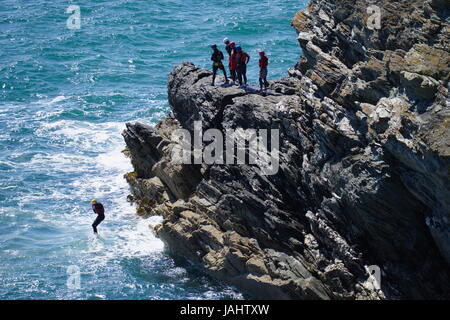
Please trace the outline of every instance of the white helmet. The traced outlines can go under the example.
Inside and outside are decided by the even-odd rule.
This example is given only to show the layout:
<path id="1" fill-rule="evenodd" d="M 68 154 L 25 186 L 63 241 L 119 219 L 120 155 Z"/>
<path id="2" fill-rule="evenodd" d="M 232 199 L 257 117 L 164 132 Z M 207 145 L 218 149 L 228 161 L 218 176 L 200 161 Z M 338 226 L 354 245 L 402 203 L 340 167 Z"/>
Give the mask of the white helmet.
<path id="1" fill-rule="evenodd" d="M 230 42 L 230 41 L 226 36 L 223 41 L 225 45 L 226 44 Z"/>

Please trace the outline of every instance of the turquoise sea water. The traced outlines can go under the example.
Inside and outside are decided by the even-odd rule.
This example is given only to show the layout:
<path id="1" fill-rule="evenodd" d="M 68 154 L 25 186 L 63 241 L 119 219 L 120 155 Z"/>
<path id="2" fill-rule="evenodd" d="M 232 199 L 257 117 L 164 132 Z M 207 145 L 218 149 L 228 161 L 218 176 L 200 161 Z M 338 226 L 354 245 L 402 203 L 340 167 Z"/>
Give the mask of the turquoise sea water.
<path id="1" fill-rule="evenodd" d="M 210 67 L 210 43 L 218 43 L 222 48 L 222 39 L 226 36 L 240 43 L 253 59 L 248 72 L 250 82 L 257 83 L 257 51 L 265 48 L 270 60 L 269 79 L 284 76 L 287 69 L 295 64 L 300 53 L 290 21 L 296 11 L 306 7 L 306 0 L 247 0 L 242 2 L 233 0 L 91 1 L 1 0 L 0 5 L 0 299 L 238 299 L 247 297 L 236 290 L 201 274 L 184 261 L 176 259 L 165 252 L 162 243 L 149 232 L 149 225 L 160 223 L 160 218 L 139 219 L 126 199 L 129 190 L 122 174 L 132 170 L 130 163 L 121 153 L 125 146 L 121 135 L 125 122 L 136 121 L 152 124 L 163 118 L 168 111 L 166 88 L 167 74 L 176 65 L 187 59 L 202 67 Z M 91 198 L 99 199 L 106 207 L 106 219 L 99 227 L 100 239 L 93 237 L 91 225 L 94 218 L 89 202 Z M 68 30 L 66 9 L 71 4 L 81 6 L 81 29 Z M 77 266 L 81 273 L 80 288 L 68 288 L 68 266 Z"/>

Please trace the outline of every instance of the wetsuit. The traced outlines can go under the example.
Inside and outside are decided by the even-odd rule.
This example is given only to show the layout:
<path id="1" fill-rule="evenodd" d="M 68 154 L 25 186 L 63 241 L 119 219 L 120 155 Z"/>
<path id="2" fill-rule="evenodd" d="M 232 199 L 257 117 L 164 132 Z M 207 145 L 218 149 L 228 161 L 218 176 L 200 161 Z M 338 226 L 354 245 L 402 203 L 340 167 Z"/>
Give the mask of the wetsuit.
<path id="1" fill-rule="evenodd" d="M 97 202 L 98 203 L 92 204 L 92 208 L 94 212 L 98 215 L 93 224 L 92 223 L 93 230 L 94 228 L 94 233 L 97 233 L 97 227 L 105 218 L 104 212 L 104 208 L 102 204 Z"/>
<path id="2" fill-rule="evenodd" d="M 227 44 L 225 48 L 229 56 L 232 54 L 232 48 L 230 44 Z"/>
<path id="3" fill-rule="evenodd" d="M 245 86 L 247 83 L 246 70 L 247 72 L 247 63 L 249 62 L 250 58 L 248 54 L 243 51 L 239 51 L 241 52 L 238 52 L 236 60 L 237 60 L 237 71 L 239 83 L 241 85 L 242 85 L 244 81 Z"/>
<path id="4" fill-rule="evenodd" d="M 260 58 L 259 62 L 260 70 L 259 77 L 260 89 L 262 90 L 264 85 L 266 91 L 269 84 L 267 80 L 268 68 L 268 58 L 264 55 Z"/>
<path id="5" fill-rule="evenodd" d="M 233 50 L 232 50 L 230 55 L 229 58 L 229 66 L 231 77 L 234 83 L 235 80 L 236 81 L 237 60 L 237 55 L 238 55 L 237 51 Z"/>
<path id="6" fill-rule="evenodd" d="M 226 82 L 228 82 L 226 71 L 224 66 L 223 65 L 222 60 L 224 59 L 224 55 L 223 54 L 220 50 L 216 49 L 215 49 L 211 57 L 211 59 L 213 62 L 213 67 L 212 65 L 213 70 L 213 74 L 212 85 L 214 85 L 215 80 L 217 72 L 218 69 L 222 70 L 224 74 Z"/>

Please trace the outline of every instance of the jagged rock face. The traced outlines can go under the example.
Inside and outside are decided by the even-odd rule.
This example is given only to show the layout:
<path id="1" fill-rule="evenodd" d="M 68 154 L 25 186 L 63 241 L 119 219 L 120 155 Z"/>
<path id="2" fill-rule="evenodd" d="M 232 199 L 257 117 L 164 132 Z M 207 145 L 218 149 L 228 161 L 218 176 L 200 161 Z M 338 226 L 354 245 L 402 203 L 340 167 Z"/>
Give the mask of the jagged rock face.
<path id="1" fill-rule="evenodd" d="M 381 8 L 381 30 L 370 31 L 366 26 L 368 1 L 312 1 L 307 9 L 298 13 L 293 20 L 304 55 L 286 78 L 274 81 L 270 87 L 280 94 L 265 97 L 235 88 L 210 87 L 212 72 L 184 62 L 168 76 L 169 101 L 174 114 L 153 128 L 137 123 L 127 125 L 124 135 L 135 171 L 127 176 L 137 201 L 150 214 L 161 214 L 165 221 L 154 230 L 170 249 L 196 263 L 211 275 L 230 283 L 258 298 L 289 299 L 341 299 L 450 298 L 450 162 L 449 41 L 449 1 L 375 1 Z M 223 131 L 239 128 L 278 129 L 280 133 L 279 172 L 274 175 L 263 175 L 252 165 L 176 165 L 171 162 L 171 153 L 177 142 L 171 141 L 171 133 L 177 128 L 193 129 L 194 121 L 201 121 L 204 130 L 212 127 Z M 368 280 L 366 269 L 370 264 L 381 267 L 381 289 Z M 147 196 L 156 199 L 152 206 L 148 204 Z"/>

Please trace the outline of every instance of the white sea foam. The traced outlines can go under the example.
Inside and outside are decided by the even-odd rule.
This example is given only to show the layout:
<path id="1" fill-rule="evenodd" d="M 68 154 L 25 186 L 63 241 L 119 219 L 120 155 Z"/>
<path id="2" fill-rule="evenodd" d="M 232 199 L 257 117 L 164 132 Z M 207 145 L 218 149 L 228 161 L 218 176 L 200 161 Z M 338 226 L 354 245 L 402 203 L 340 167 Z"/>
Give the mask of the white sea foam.
<path id="1" fill-rule="evenodd" d="M 33 166 L 39 168 L 40 172 L 46 172 L 51 173 L 62 172 L 67 173 L 74 172 L 81 172 L 87 170 L 92 167 L 93 162 L 91 158 L 87 156 L 83 155 L 79 155 L 66 153 L 55 153 L 53 154 L 38 154 L 34 155 L 32 159 L 26 164 L 29 166 Z"/>
<path id="2" fill-rule="evenodd" d="M 54 144 L 61 144 L 67 147 L 72 147 L 79 151 L 101 152 L 106 149 L 110 149 L 113 146 L 123 142 L 120 133 L 125 127 L 124 123 L 111 122 L 107 122 L 99 124 L 72 120 L 62 120 L 57 122 L 47 123 L 43 123 L 41 128 L 37 129 L 35 134 L 39 137 L 44 137 L 49 139 Z"/>
<path id="3" fill-rule="evenodd" d="M 67 99 L 68 98 L 63 95 L 54 97 L 55 98 L 49 98 L 43 95 L 37 95 L 37 97 L 41 99 L 38 100 L 33 102 L 34 105 L 38 105 L 49 106 L 56 103 L 63 101 Z"/>
<path id="4" fill-rule="evenodd" d="M 63 211 L 54 214 L 64 215 L 64 219 L 55 219 L 47 212 L 36 212 L 36 218 L 41 221 L 55 225 L 60 228 L 74 228 L 74 232 L 82 232 L 86 240 L 81 242 L 74 242 L 72 246 L 67 247 L 66 251 L 72 255 L 79 250 L 78 255 L 84 252 L 90 256 L 89 261 L 98 267 L 107 265 L 109 261 L 122 257 L 142 257 L 163 250 L 163 243 L 152 234 L 149 227 L 161 223 L 161 218 L 155 217 L 148 219 L 143 219 L 136 216 L 135 208 L 126 201 L 126 197 L 129 192 L 129 187 L 122 175 L 132 170 L 130 160 L 125 157 L 122 151 L 125 147 L 120 133 L 125 127 L 123 123 L 115 122 L 107 122 L 100 125 L 86 122 L 71 120 L 62 120 L 43 124 L 37 131 L 37 135 L 52 140 L 54 145 L 63 147 L 64 151 L 74 150 L 72 153 L 65 152 L 48 154 L 36 154 L 28 164 L 40 172 L 65 175 L 72 174 L 75 179 L 66 184 L 53 186 L 49 195 L 46 190 L 25 195 L 20 201 L 20 206 L 50 199 L 63 204 L 65 200 L 77 203 L 73 208 L 64 207 Z M 99 232 L 103 240 L 91 237 L 92 229 L 90 225 L 95 217 L 91 210 L 89 201 L 94 198 L 105 204 L 106 218 L 99 227 Z"/>
<path id="5" fill-rule="evenodd" d="M 64 96 L 57 96 L 48 103 L 50 105 L 64 100 L 67 98 Z"/>

